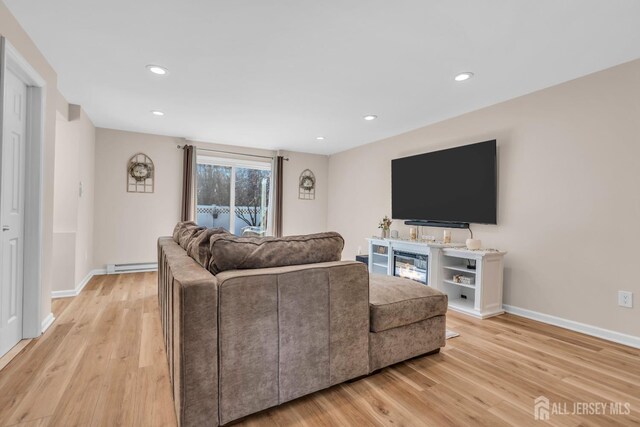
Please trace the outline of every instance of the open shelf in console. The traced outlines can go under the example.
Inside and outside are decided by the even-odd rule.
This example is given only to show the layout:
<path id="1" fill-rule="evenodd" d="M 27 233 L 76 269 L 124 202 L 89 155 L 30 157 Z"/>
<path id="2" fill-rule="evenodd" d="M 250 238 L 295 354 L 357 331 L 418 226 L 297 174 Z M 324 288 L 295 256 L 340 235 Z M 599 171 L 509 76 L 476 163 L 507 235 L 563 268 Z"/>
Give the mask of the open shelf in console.
<path id="1" fill-rule="evenodd" d="M 384 245 L 376 244 L 372 244 L 371 251 L 371 261 L 370 259 L 371 267 L 371 272 L 377 274 L 388 274 L 389 256 L 389 247 Z"/>
<path id="2" fill-rule="evenodd" d="M 475 295 L 476 291 L 475 286 L 462 284 L 447 280 L 443 280 L 441 290 L 447 294 L 449 298 L 449 307 L 452 309 L 473 314 L 475 306 Z"/>
<path id="3" fill-rule="evenodd" d="M 450 309 L 472 315 L 479 318 L 484 318 L 503 313 L 502 304 L 502 273 L 504 252 L 489 250 L 469 250 L 465 248 L 442 248 L 438 285 L 440 290 L 448 295 Z M 475 268 L 467 268 L 471 265 Z"/>
<path id="4" fill-rule="evenodd" d="M 469 314 L 476 315 L 476 312 L 474 308 L 474 302 L 471 300 L 459 298 L 449 300 L 449 307 L 457 311 L 463 312 Z"/>
<path id="5" fill-rule="evenodd" d="M 469 259 L 443 255 L 443 261 L 442 280 L 447 284 L 471 289 L 475 289 L 476 281 L 476 269 L 468 269 Z"/>
<path id="6" fill-rule="evenodd" d="M 475 284 L 469 284 L 454 282 L 453 280 L 443 279 L 444 282 L 447 283 L 451 285 L 463 287 L 471 289 L 475 289 Z"/>
<path id="7" fill-rule="evenodd" d="M 465 266 L 455 265 L 444 265 L 443 268 L 455 271 L 472 274 L 475 275 L 477 271 L 473 269 L 469 269 L 469 268 Z"/>

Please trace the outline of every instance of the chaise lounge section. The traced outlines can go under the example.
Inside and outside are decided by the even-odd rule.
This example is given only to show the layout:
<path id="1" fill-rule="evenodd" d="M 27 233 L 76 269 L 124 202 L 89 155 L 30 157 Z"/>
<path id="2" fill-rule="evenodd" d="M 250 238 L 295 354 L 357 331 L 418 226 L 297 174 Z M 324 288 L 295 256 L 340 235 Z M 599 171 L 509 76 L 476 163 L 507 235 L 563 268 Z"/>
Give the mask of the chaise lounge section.
<path id="1" fill-rule="evenodd" d="M 177 417 L 181 426 L 226 424 L 251 414 L 342 382 L 366 375 L 385 366 L 438 349 L 444 345 L 446 297 L 430 288 L 405 279 L 370 276 L 363 263 L 340 260 L 343 243 L 341 236 L 335 233 L 279 238 L 244 238 L 199 229 L 187 232 L 183 230 L 158 240 L 159 273 L 158 292 L 163 330 Z M 194 243 L 202 249 L 208 245 L 209 252 L 194 248 Z M 203 238 L 201 233 L 209 233 L 209 239 Z M 191 232 L 191 238 L 179 238 Z"/>
<path id="2" fill-rule="evenodd" d="M 445 317 L 448 304 L 447 295 L 430 287 L 408 279 L 383 275 L 370 275 L 369 286 L 370 323 L 369 344 L 369 370 L 373 372 L 390 365 L 437 350 L 445 345 L 446 325 Z"/>

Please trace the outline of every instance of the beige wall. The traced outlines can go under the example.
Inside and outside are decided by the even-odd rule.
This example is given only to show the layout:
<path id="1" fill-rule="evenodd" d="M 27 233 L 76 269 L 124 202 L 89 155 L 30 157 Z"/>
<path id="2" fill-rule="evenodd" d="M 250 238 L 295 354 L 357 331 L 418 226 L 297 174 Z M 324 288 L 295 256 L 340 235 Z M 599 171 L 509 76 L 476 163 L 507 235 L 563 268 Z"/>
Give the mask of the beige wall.
<path id="1" fill-rule="evenodd" d="M 76 232 L 78 217 L 78 194 L 80 157 L 79 148 L 82 137 L 78 123 L 69 122 L 59 116 L 56 123 L 56 139 L 55 144 L 56 148 L 54 176 L 54 202 L 53 225 L 54 233 L 65 232 Z M 96 140 L 93 134 L 90 139 Z"/>
<path id="2" fill-rule="evenodd" d="M 56 127 L 56 152 L 55 156 L 53 229 L 54 233 L 53 249 L 57 257 L 73 255 L 72 259 L 63 264 L 55 261 L 54 265 L 65 265 L 65 272 L 54 272 L 52 287 L 53 291 L 74 290 L 93 268 L 93 243 L 95 152 L 95 128 L 90 119 L 79 106 L 71 105 L 72 114 L 63 114 L 60 107 Z M 63 111 L 66 102 L 59 101 Z M 78 192 L 82 184 L 82 195 Z M 68 236 L 73 234 L 73 240 Z M 68 262 L 72 267 L 70 272 Z"/>
<path id="3" fill-rule="evenodd" d="M 57 94 L 57 76 L 55 72 L 26 33 L 11 14 L 4 4 L 0 1 L 0 35 L 4 36 L 30 64 L 46 82 L 45 97 L 46 95 L 45 115 L 43 172 L 43 241 L 42 256 L 41 319 L 45 320 L 51 312 L 51 287 L 52 265 L 53 229 L 53 193 L 54 171 L 55 139 L 56 110 Z"/>
<path id="4" fill-rule="evenodd" d="M 487 246 L 509 251 L 505 261 L 505 303 L 511 305 L 623 333 L 640 336 L 640 281 L 631 267 L 637 265 L 640 215 L 640 64 L 639 60 L 411 132 L 331 156 L 329 162 L 329 196 L 328 227 L 342 233 L 347 240 L 344 258 L 353 258 L 359 246 L 365 247 L 365 237 L 378 233 L 377 223 L 386 214 L 390 214 L 390 159 L 497 138 L 499 170 L 499 206 L 497 226 L 474 225 L 474 233 Z M 616 306 L 618 289 L 634 291 L 637 299 L 632 310 Z M 435 182 L 416 187 L 416 195 L 429 198 L 429 185 L 439 185 Z M 464 231 L 454 231 L 454 240 L 463 241 L 467 236 Z M 424 231 L 441 237 L 442 229 L 429 229 Z M 406 226 L 392 225 L 406 235 Z"/>
<path id="5" fill-rule="evenodd" d="M 94 267 L 103 269 L 108 264 L 157 262 L 156 241 L 159 236 L 170 235 L 179 217 L 180 211 L 182 176 L 182 153 L 175 147 L 179 144 L 183 144 L 184 140 L 177 138 L 99 128 L 96 130 L 95 171 Z M 128 162 L 131 156 L 139 152 L 146 154 L 153 160 L 155 168 L 155 192 L 150 194 L 142 193 L 128 193 L 126 187 Z"/>
<path id="6" fill-rule="evenodd" d="M 304 234 L 327 231 L 328 174 L 328 156 L 293 152 L 283 152 L 282 154 L 290 160 L 283 165 L 283 235 L 290 235 Z M 298 184 L 299 176 L 305 169 L 309 169 L 314 173 L 316 180 L 316 200 L 302 200 L 298 198 Z"/>

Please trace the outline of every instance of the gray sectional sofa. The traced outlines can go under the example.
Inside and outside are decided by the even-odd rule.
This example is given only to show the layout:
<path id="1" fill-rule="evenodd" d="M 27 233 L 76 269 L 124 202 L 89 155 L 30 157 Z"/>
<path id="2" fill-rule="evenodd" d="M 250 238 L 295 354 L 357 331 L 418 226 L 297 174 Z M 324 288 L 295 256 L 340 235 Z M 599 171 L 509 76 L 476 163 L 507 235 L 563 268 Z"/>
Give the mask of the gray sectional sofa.
<path id="1" fill-rule="evenodd" d="M 446 295 L 418 283 L 394 277 L 369 275 L 363 263 L 340 260 L 344 240 L 336 232 L 280 238 L 236 237 L 221 230 L 203 229 L 191 223 L 179 223 L 172 237 L 161 237 L 158 241 L 158 294 L 164 338 L 177 417 L 181 426 L 220 425 L 351 379 L 363 376 L 389 365 L 439 349 L 445 342 Z"/>

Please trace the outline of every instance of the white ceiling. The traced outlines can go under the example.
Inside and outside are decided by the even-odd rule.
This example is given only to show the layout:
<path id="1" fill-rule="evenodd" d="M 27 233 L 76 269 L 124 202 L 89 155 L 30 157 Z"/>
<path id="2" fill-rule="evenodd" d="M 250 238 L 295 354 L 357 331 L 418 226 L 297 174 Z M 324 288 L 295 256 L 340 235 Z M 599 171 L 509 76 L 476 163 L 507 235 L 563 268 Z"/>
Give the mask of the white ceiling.
<path id="1" fill-rule="evenodd" d="M 402 0 L 318 1 L 296 0 L 102 0 L 3 0 L 58 73 L 60 91 L 70 102 L 82 105 L 96 126 L 184 137 L 197 140 L 273 149 L 282 149 L 329 154 L 394 135 L 622 63 L 640 57 L 640 1 L 634 0 Z M 144 67 L 156 63 L 171 70 L 167 77 L 152 76 Z M 476 77 L 464 83 L 453 82 L 455 73 L 472 70 Z M 368 122 L 361 118 L 367 114 L 377 114 L 380 119 Z M 164 110 L 165 117 L 152 117 L 150 110 Z"/>

